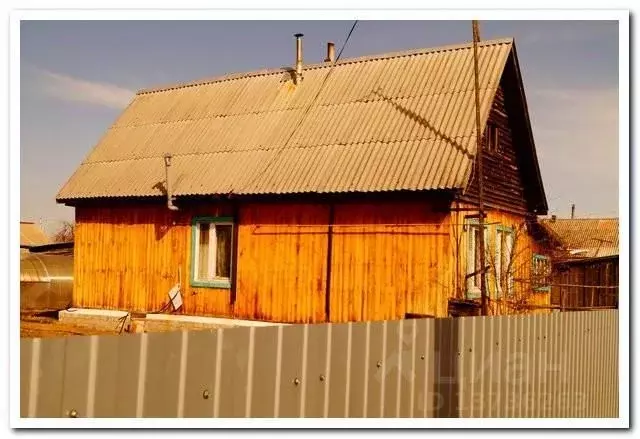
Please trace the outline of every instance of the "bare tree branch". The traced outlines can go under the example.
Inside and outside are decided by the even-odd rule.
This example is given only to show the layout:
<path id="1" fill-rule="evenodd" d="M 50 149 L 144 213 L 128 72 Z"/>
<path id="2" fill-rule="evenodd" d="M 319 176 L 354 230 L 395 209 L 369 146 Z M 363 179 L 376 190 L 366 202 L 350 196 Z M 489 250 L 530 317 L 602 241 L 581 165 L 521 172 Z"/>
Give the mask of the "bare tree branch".
<path id="1" fill-rule="evenodd" d="M 68 221 L 64 221 L 61 226 L 58 230 L 53 237 L 53 241 L 58 243 L 63 242 L 70 242 L 74 241 L 75 223 Z"/>

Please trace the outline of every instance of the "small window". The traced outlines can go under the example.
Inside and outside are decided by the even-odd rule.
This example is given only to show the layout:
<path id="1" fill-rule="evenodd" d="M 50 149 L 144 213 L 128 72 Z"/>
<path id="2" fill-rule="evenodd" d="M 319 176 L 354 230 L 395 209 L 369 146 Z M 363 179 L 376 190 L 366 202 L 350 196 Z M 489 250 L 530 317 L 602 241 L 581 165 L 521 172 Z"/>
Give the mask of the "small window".
<path id="1" fill-rule="evenodd" d="M 232 218 L 213 217 L 215 218 L 195 218 L 192 227 L 192 268 L 191 285 L 196 286 L 220 288 L 230 288 L 231 281 L 233 227 Z"/>
<path id="2" fill-rule="evenodd" d="M 481 267 L 480 226 L 477 219 L 471 219 L 466 221 L 467 251 L 467 273 L 466 277 L 467 281 L 467 298 L 479 297 L 481 293 L 481 282 L 480 273 L 482 272 Z M 488 239 L 487 226 L 485 226 L 484 235 L 485 255 L 488 248 Z M 488 260 L 485 256 L 485 263 L 486 265 Z M 485 273 L 485 283 L 486 281 L 486 271 Z"/>
<path id="3" fill-rule="evenodd" d="M 533 290 L 537 292 L 546 292 L 550 291 L 551 277 L 551 266 L 549 257 L 544 255 L 533 254 L 531 281 Z"/>
<path id="4" fill-rule="evenodd" d="M 497 297 L 501 297 L 504 291 L 509 297 L 513 292 L 513 272 L 514 268 L 513 253 L 513 248 L 514 234 L 512 229 L 504 227 L 498 226 L 496 233 L 496 239 L 495 248 L 496 252 L 495 263 L 495 274 L 497 278 Z"/>
<path id="5" fill-rule="evenodd" d="M 488 123 L 485 132 L 485 142 L 486 148 L 488 152 L 494 153 L 499 151 L 499 131 L 498 127 L 490 123 Z"/>

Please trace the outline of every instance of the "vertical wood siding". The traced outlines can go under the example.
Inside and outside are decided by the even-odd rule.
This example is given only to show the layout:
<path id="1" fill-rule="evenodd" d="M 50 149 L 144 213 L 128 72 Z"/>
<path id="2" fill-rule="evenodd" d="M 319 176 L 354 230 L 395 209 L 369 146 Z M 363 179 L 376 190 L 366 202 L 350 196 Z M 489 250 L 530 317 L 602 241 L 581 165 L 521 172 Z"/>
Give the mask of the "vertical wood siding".
<path id="1" fill-rule="evenodd" d="M 325 320 L 326 268 L 328 206 L 306 204 L 250 204 L 240 208 L 238 247 L 237 293 L 235 308 L 235 316 L 243 318 L 254 318 L 284 322 L 321 322 Z"/>
<path id="2" fill-rule="evenodd" d="M 552 292 L 551 296 L 553 304 L 565 308 L 588 307 L 618 307 L 619 258 L 604 258 L 599 260 L 583 261 L 578 260 L 565 263 L 555 264 L 554 269 Z M 594 288 L 589 286 L 615 287 L 617 288 Z"/>
<path id="3" fill-rule="evenodd" d="M 446 312 L 447 298 L 451 290 L 450 274 L 448 261 L 449 241 L 448 213 L 437 213 L 432 211 L 427 203 L 408 203 L 344 204 L 335 206 L 335 222 L 332 257 L 331 320 L 336 322 L 393 319 L 402 318 L 408 313 L 431 315 L 442 315 Z"/>
<path id="4" fill-rule="evenodd" d="M 190 288 L 189 284 L 190 268 L 191 220 L 194 215 L 231 215 L 230 206 L 218 206 L 207 208 L 197 207 L 187 211 L 170 212 L 163 206 L 146 206 L 142 207 L 77 208 L 74 256 L 74 280 L 73 304 L 78 307 L 124 309 L 136 312 L 153 312 L 159 310 L 168 300 L 168 291 L 182 278 L 184 308 L 180 311 L 186 314 L 202 314 L 231 315 L 229 289 Z"/>
<path id="5" fill-rule="evenodd" d="M 237 277 L 235 304 L 230 289 L 194 287 L 190 286 L 191 252 L 191 221 L 194 216 L 233 216 L 232 206 L 203 206 L 170 212 L 164 206 L 127 208 L 77 208 L 76 228 L 75 260 L 81 262 L 75 266 L 74 306 L 150 312 L 158 310 L 167 302 L 169 289 L 177 283 L 180 269 L 184 305 L 180 312 L 186 314 L 255 318 L 278 321 L 315 322 L 324 321 L 327 226 L 327 208 L 313 205 L 279 205 L 251 204 L 238 210 Z"/>
<path id="6" fill-rule="evenodd" d="M 285 322 L 326 322 L 327 272 L 331 274 L 330 317 L 332 322 L 396 319 L 412 314 L 446 316 L 449 297 L 463 297 L 466 251 L 463 229 L 464 214 L 435 210 L 428 200 L 407 202 L 335 203 L 332 236 L 331 266 L 327 267 L 330 208 L 328 204 L 251 203 L 234 206 L 227 204 L 194 205 L 172 213 L 163 206 L 148 206 L 100 208 L 80 207 L 76 209 L 76 232 L 73 305 L 78 307 L 120 309 L 141 312 L 157 312 L 168 300 L 167 291 L 181 279 L 184 305 L 180 313 L 194 315 L 223 316 Z M 195 288 L 190 286 L 191 250 L 191 223 L 193 216 L 232 216 L 236 213 L 237 251 L 235 289 Z M 518 277 L 528 278 L 535 244 L 525 233 Z M 524 220 L 517 215 L 491 211 L 487 221 L 518 227 Z M 533 303 L 548 304 L 548 292 L 529 296 Z"/>

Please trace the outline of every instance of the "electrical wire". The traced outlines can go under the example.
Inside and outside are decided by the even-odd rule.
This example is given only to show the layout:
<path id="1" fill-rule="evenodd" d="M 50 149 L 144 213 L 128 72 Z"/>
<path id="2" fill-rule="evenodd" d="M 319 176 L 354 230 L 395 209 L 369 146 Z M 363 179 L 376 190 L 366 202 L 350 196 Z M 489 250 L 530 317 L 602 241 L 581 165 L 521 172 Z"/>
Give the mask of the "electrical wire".
<path id="1" fill-rule="evenodd" d="M 331 227 L 346 228 L 371 227 L 410 227 L 433 226 L 440 226 L 444 227 L 451 226 L 463 226 L 474 225 L 469 223 L 445 223 L 442 222 L 438 223 L 370 223 L 348 224 L 332 224 Z M 329 227 L 329 224 L 259 224 L 252 226 L 256 228 L 269 227 L 283 227 L 308 228 L 313 227 L 317 228 L 322 227 Z M 497 222 L 485 222 L 485 226 L 496 225 L 500 225 L 503 223 L 495 221 Z"/>
<path id="2" fill-rule="evenodd" d="M 264 168 L 262 172 L 253 179 L 247 186 L 250 187 L 257 180 L 262 177 L 287 147 L 289 143 L 303 123 L 324 88 L 328 79 L 331 75 L 344 50 L 347 45 L 356 26 L 359 20 L 355 20 L 346 38 L 338 55 L 325 76 L 315 96 L 307 107 L 284 144 Z"/>
<path id="3" fill-rule="evenodd" d="M 620 287 L 618 286 L 594 285 L 567 284 L 549 284 L 545 283 L 545 286 L 566 287 L 590 288 L 599 289 L 617 289 Z M 521 278 L 517 278 L 512 280 L 516 281 L 515 282 L 532 284 L 537 282 L 530 280 Z"/>

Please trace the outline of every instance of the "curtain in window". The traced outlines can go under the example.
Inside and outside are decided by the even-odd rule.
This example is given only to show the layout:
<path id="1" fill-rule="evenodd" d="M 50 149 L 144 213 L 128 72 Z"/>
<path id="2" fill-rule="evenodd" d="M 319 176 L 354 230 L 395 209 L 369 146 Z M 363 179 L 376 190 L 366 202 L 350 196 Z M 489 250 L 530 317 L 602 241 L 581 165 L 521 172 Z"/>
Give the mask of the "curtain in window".
<path id="1" fill-rule="evenodd" d="M 202 223 L 198 225 L 198 274 L 197 272 L 198 279 L 204 280 L 209 278 L 208 274 L 209 254 L 209 246 L 210 228 L 210 224 L 206 223 Z"/>
<path id="2" fill-rule="evenodd" d="M 230 278 L 231 253 L 232 225 L 216 225 L 216 252 L 217 256 L 216 265 L 216 276 L 223 278 Z"/>

